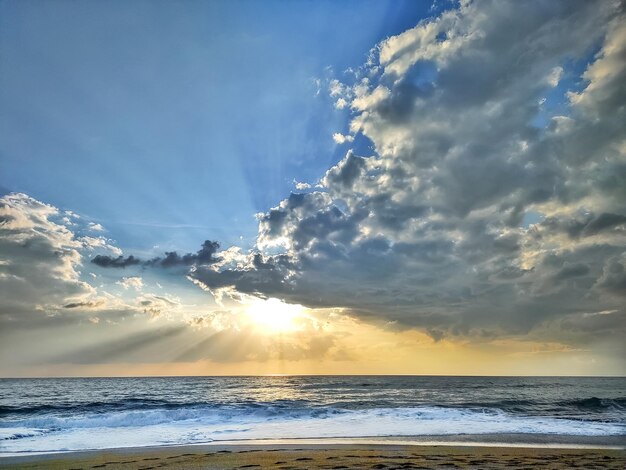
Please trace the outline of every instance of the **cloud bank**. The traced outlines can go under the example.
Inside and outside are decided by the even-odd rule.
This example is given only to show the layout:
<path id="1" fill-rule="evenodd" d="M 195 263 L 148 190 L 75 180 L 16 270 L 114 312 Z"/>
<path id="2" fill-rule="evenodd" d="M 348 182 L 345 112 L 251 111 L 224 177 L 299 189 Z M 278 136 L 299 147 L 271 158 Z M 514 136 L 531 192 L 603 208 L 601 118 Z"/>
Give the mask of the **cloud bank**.
<path id="1" fill-rule="evenodd" d="M 359 156 L 352 150 L 320 179 L 322 189 L 291 196 L 260 217 L 257 250 L 249 256 L 192 269 L 190 277 L 205 289 L 274 297 L 311 307 L 339 307 L 360 318 L 385 321 L 397 327 L 422 329 L 436 339 L 453 336 L 493 338 L 528 334 L 565 342 L 586 342 L 622 338 L 626 328 L 624 301 L 626 290 L 626 144 L 624 133 L 626 93 L 626 20 L 622 3 L 577 1 L 535 2 L 461 2 L 457 8 L 378 44 L 351 83 L 330 82 L 330 94 L 339 108 L 347 106 L 351 109 L 350 135 L 340 141 L 347 143 L 360 134 L 372 140 L 375 155 Z"/>

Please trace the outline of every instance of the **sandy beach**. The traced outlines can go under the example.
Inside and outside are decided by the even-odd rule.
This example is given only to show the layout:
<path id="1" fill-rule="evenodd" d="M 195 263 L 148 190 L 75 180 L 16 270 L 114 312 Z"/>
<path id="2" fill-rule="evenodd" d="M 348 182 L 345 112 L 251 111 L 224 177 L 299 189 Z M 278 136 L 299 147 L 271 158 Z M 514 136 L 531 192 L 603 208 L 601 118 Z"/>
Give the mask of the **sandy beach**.
<path id="1" fill-rule="evenodd" d="M 626 467 L 626 454 L 623 449 L 600 448 L 596 449 L 570 448 L 470 446 L 458 445 L 393 445 L 317 444 L 313 445 L 267 445 L 263 446 L 235 445 L 224 446 L 204 445 L 151 448 L 134 448 L 31 456 L 9 457 L 0 460 L 0 467 L 19 469 L 161 469 L 280 469 L 285 470 L 308 469 L 448 469 L 454 468 L 473 469 L 527 469 L 534 468 L 557 469 L 583 468 L 610 469 L 622 469 Z"/>

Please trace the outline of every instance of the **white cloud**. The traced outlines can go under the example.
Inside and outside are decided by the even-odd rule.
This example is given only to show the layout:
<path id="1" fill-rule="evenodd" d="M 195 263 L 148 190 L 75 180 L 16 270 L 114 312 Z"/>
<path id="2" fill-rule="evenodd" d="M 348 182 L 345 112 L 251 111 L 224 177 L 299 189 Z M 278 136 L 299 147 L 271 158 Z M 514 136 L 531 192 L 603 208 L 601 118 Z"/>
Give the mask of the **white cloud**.
<path id="1" fill-rule="evenodd" d="M 339 97 L 343 95 L 349 91 L 348 87 L 337 80 L 335 79 L 334 79 L 330 81 L 329 86 L 329 92 L 331 97 Z"/>
<path id="2" fill-rule="evenodd" d="M 142 278 L 137 276 L 131 277 L 124 277 L 116 283 L 122 287 L 126 290 L 131 288 L 137 291 L 141 291 L 144 285 Z"/>
<path id="3" fill-rule="evenodd" d="M 104 231 L 104 227 L 101 224 L 97 223 L 90 222 L 88 225 L 88 228 L 93 231 Z"/>
<path id="4" fill-rule="evenodd" d="M 354 136 L 348 135 L 344 135 L 340 133 L 335 133 L 334 132 L 333 137 L 334 142 L 340 145 L 345 143 L 348 142 L 353 142 L 354 140 Z"/>
<path id="5" fill-rule="evenodd" d="M 343 98 L 339 98 L 335 103 L 335 108 L 338 109 L 344 109 L 347 105 L 348 107 L 348 101 L 347 101 Z"/>
<path id="6" fill-rule="evenodd" d="M 0 198 L 0 251 L 9 263 L 0 266 L 0 270 L 5 276 L 0 281 L 0 296 L 3 300 L 0 313 L 7 318 L 15 318 L 21 315 L 32 315 L 32 310 L 49 311 L 62 305 L 70 299 L 85 299 L 94 293 L 94 289 L 88 284 L 80 280 L 78 269 L 81 262 L 80 249 L 82 245 L 65 225 L 52 221 L 56 217 L 61 219 L 59 212 L 56 208 L 33 199 L 23 194 L 10 194 Z"/>
<path id="7" fill-rule="evenodd" d="M 83 313 L 96 310 L 115 310 L 119 313 L 127 308 L 121 300 L 102 295 L 81 276 L 80 270 L 83 263 L 82 251 L 97 248 L 117 252 L 104 238 L 79 237 L 72 231 L 80 223 L 80 218 L 69 212 L 61 212 L 56 208 L 23 194 L 9 194 L 0 198 L 0 251 L 5 262 L 0 263 L 0 325 L 23 326 L 42 324 L 54 321 L 64 323 L 81 321 Z M 75 221 L 69 224 L 64 220 L 68 217 Z M 95 277 L 94 273 L 89 273 L 90 279 Z"/>
<path id="8" fill-rule="evenodd" d="M 104 237 L 97 237 L 83 236 L 75 238 L 82 244 L 83 247 L 93 250 L 96 249 L 100 249 L 109 252 L 115 256 L 119 256 L 122 254 L 122 250 L 115 246 L 111 244 L 110 240 L 109 240 Z"/>

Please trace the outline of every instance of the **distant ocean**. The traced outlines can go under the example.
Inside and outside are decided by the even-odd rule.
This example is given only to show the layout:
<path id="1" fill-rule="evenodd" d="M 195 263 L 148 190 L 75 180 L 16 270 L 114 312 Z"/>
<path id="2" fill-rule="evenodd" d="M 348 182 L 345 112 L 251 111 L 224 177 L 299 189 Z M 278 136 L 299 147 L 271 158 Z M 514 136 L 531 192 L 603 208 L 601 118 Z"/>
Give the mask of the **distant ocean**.
<path id="1" fill-rule="evenodd" d="M 0 455 L 19 453 L 214 442 L 224 440 L 261 439 L 500 434 L 547 434 L 565 436 L 626 436 L 626 378 L 532 378 L 369 376 L 281 376 L 271 377 L 99 378 L 47 379 L 0 379 Z"/>

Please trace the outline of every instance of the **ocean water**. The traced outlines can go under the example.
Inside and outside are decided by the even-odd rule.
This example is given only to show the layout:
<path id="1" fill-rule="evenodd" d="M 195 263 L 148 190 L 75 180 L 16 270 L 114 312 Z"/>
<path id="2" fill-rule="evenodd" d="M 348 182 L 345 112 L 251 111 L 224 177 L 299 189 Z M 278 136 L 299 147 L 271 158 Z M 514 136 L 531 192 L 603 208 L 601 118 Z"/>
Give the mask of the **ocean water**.
<path id="1" fill-rule="evenodd" d="M 563 436 L 626 436 L 626 378 L 529 378 L 373 376 L 280 376 L 271 377 L 97 378 L 47 379 L 0 379 L 0 455 L 20 453 L 199 443 L 251 439 L 361 437 L 504 434 L 547 434 Z"/>

